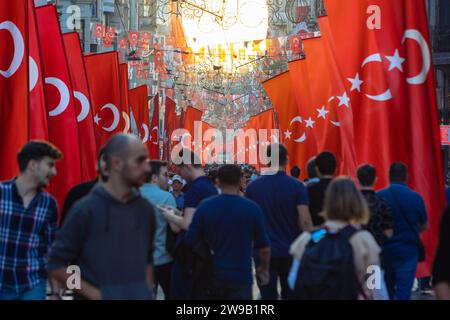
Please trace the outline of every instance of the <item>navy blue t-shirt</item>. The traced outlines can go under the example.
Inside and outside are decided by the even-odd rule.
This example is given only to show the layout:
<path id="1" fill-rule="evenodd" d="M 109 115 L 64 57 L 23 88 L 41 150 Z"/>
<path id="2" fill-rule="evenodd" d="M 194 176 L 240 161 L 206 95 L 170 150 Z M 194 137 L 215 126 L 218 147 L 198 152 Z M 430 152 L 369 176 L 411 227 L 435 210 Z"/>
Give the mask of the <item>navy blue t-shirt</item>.
<path id="1" fill-rule="evenodd" d="M 201 201 L 207 198 L 218 194 L 218 191 L 209 177 L 205 176 L 202 176 L 192 181 L 184 197 L 184 208 L 197 208 Z"/>
<path id="2" fill-rule="evenodd" d="M 306 188 L 303 183 L 291 177 L 287 176 L 285 172 L 279 171 L 278 173 L 261 177 L 249 184 L 246 191 L 246 196 L 256 202 L 262 208 L 265 219 L 266 226 L 271 246 L 271 257 L 289 257 L 289 248 L 292 243 L 299 235 L 301 231 L 298 225 L 298 216 L 297 205 L 303 205 L 308 206 L 308 196 Z"/>
<path id="3" fill-rule="evenodd" d="M 208 199 L 202 202 L 197 209 L 189 229 L 185 236 L 185 243 L 189 246 L 193 246 L 200 240 L 202 235 L 205 235 L 211 248 L 214 252 L 214 280 L 219 283 L 243 285 L 252 285 L 252 268 L 251 261 L 253 248 L 259 249 L 269 247 L 269 241 L 265 229 L 262 211 L 256 203 L 237 195 L 222 194 Z"/>
<path id="4" fill-rule="evenodd" d="M 377 194 L 389 204 L 394 221 L 394 232 L 393 237 L 386 242 L 383 248 L 392 252 L 404 255 L 412 255 L 418 253 L 417 241 L 419 234 L 419 224 L 423 224 L 427 223 L 427 215 L 423 199 L 419 194 L 413 191 L 403 184 L 399 184 L 395 183 L 384 189 L 380 190 Z M 409 223 L 413 226 L 414 232 L 402 216 L 406 215 Z M 403 211 L 403 215 L 401 213 L 398 207 L 400 205 Z"/>

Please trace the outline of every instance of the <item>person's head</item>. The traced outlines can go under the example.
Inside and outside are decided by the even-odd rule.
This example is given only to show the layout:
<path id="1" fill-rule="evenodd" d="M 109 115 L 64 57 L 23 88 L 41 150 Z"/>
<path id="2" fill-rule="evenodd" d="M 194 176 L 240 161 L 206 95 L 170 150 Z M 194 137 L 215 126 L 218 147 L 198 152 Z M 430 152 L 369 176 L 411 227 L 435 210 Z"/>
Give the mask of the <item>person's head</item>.
<path id="1" fill-rule="evenodd" d="M 366 224 L 369 218 L 369 210 L 366 201 L 352 180 L 347 177 L 339 177 L 332 181 L 327 188 L 324 205 L 324 212 L 326 220 L 337 220 L 351 223 Z"/>
<path id="2" fill-rule="evenodd" d="M 60 150 L 49 142 L 33 140 L 26 143 L 21 149 L 17 155 L 17 159 L 20 173 L 20 175 L 26 176 L 36 183 L 36 188 L 43 188 L 47 187 L 52 177 L 53 177 L 57 174 L 56 165 L 56 161 L 62 159 L 62 154 Z"/>
<path id="3" fill-rule="evenodd" d="M 408 175 L 407 171 L 408 171 L 406 164 L 405 164 L 401 162 L 395 162 L 390 166 L 389 171 L 389 179 L 391 183 L 405 183 L 408 177 Z"/>
<path id="4" fill-rule="evenodd" d="M 357 176 L 361 187 L 373 187 L 376 181 L 377 176 L 376 175 L 376 170 L 374 166 L 367 164 L 365 164 L 360 166 L 357 170 Z"/>
<path id="5" fill-rule="evenodd" d="M 240 166 L 233 164 L 226 164 L 219 168 L 217 176 L 218 184 L 221 189 L 226 188 L 235 188 L 236 190 L 240 190 L 242 179 L 243 174 Z"/>
<path id="6" fill-rule="evenodd" d="M 193 181 L 200 173 L 203 173 L 203 171 L 200 159 L 197 154 L 192 151 L 188 149 L 182 149 L 179 154 L 181 162 L 178 166 L 178 172 L 180 176 L 184 179 L 189 182 Z"/>
<path id="7" fill-rule="evenodd" d="M 114 179 L 116 184 L 118 179 L 120 183 L 122 183 L 128 187 L 139 187 L 144 183 L 147 176 L 150 172 L 150 168 L 147 161 L 148 154 L 147 149 L 137 137 L 129 134 L 117 134 L 110 138 L 104 146 L 104 157 L 106 165 L 106 170 L 109 174 L 108 182 Z"/>
<path id="8" fill-rule="evenodd" d="M 178 175 L 176 175 L 172 177 L 172 188 L 174 192 L 181 192 L 181 191 L 183 187 L 183 183 L 182 178 Z"/>
<path id="9" fill-rule="evenodd" d="M 295 166 L 291 168 L 290 172 L 291 176 L 298 179 L 300 176 L 301 171 L 299 167 L 297 166 Z"/>
<path id="10" fill-rule="evenodd" d="M 156 160 L 151 160 L 149 161 L 151 173 L 149 174 L 151 183 L 156 184 L 163 190 L 167 190 L 168 186 L 168 176 L 167 163 L 162 161 Z"/>
<path id="11" fill-rule="evenodd" d="M 336 158 L 333 153 L 332 153 L 328 151 L 324 151 L 317 155 L 316 159 L 315 160 L 315 166 L 317 174 L 319 177 L 326 176 L 332 176 L 335 174 L 337 163 Z"/>
<path id="12" fill-rule="evenodd" d="M 316 157 L 313 157 L 309 159 L 307 163 L 307 168 L 308 178 L 311 179 L 316 178 L 317 176 L 316 170 L 315 167 L 315 161 Z"/>
<path id="13" fill-rule="evenodd" d="M 104 156 L 104 145 L 99 151 L 97 159 L 96 168 L 97 174 L 101 182 L 107 182 L 108 178 L 108 174 L 106 162 Z"/>
<path id="14" fill-rule="evenodd" d="M 282 169 L 286 167 L 288 160 L 288 153 L 286 148 L 283 144 L 273 143 L 268 146 L 267 151 L 267 157 L 268 157 L 271 168 L 277 168 L 276 163 L 278 163 L 278 168 Z"/>

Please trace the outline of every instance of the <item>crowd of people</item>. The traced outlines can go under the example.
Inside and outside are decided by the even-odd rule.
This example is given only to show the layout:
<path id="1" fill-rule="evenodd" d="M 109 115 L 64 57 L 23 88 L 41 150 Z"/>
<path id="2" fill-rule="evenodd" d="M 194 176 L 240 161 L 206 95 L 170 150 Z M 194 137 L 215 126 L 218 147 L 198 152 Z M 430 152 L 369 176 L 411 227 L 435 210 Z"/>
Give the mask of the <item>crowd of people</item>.
<path id="1" fill-rule="evenodd" d="M 183 160 L 176 168 L 163 161 L 149 160 L 145 146 L 133 135 L 118 134 L 110 138 L 97 155 L 97 179 L 76 186 L 69 192 L 59 216 L 56 200 L 45 190 L 56 173 L 56 162 L 64 155 L 54 146 L 44 141 L 29 141 L 18 153 L 19 176 L 0 183 L 0 300 L 30 300 L 59 299 L 71 289 L 74 299 L 154 299 L 157 295 L 169 300 L 187 300 L 210 299 L 225 300 L 328 299 L 348 300 L 365 299 L 410 300 L 418 262 L 424 260 L 424 251 L 419 234 L 427 229 L 427 215 L 422 197 L 407 186 L 408 168 L 404 163 L 392 163 L 389 172 L 390 186 L 377 192 L 374 188 L 377 178 L 376 169 L 369 164 L 360 165 L 355 174 L 356 180 L 336 176 L 337 160 L 332 153 L 325 151 L 310 160 L 307 166 L 308 179 L 300 181 L 300 168 L 294 166 L 286 173 L 289 160 L 286 147 L 274 143 L 267 148 L 268 158 L 274 147 L 278 149 L 279 171 L 260 176 L 254 167 L 228 164 L 203 167 L 197 154 L 184 148 L 179 155 Z M 443 215 L 439 244 L 433 270 L 433 283 L 437 298 L 450 299 L 450 208 Z M 76 266 L 80 272 L 78 284 L 68 266 Z M 254 278 L 259 289 L 258 297 L 254 297 Z"/>

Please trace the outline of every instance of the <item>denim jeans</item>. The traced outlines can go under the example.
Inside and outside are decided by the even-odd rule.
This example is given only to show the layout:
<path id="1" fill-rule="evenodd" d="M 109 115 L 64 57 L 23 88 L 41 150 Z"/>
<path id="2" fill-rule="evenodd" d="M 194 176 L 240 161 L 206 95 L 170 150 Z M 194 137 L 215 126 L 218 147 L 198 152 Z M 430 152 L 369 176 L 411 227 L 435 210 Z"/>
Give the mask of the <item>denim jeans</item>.
<path id="1" fill-rule="evenodd" d="M 288 284 L 288 277 L 290 270 L 292 261 L 292 257 L 275 257 L 270 259 L 270 264 L 269 273 L 270 279 L 268 285 L 264 286 L 258 284 L 261 294 L 261 300 L 276 300 L 279 298 L 278 285 L 278 280 L 280 281 L 281 289 L 281 298 L 285 300 L 290 300 L 294 298 L 291 290 Z M 254 258 L 256 269 L 259 265 L 259 257 L 255 255 Z"/>
<path id="2" fill-rule="evenodd" d="M 18 293 L 14 292 L 15 291 L 0 290 L 0 300 L 45 300 L 46 298 L 46 293 L 47 281 L 43 280 L 36 285 L 32 288 L 26 291 Z"/>
<path id="3" fill-rule="evenodd" d="M 389 295 L 391 300 L 410 300 L 411 293 L 414 282 L 418 260 L 418 255 L 412 255 L 408 256 L 398 255 L 386 252 L 383 256 L 383 267 L 385 270 L 385 280 Z"/>

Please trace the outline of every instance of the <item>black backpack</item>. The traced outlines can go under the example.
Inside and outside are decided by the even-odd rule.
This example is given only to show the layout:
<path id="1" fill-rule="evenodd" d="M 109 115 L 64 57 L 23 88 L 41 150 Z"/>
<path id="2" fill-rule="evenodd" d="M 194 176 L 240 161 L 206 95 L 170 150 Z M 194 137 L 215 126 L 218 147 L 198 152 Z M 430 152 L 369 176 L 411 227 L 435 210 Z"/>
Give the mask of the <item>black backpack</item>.
<path id="1" fill-rule="evenodd" d="M 315 230 L 312 234 L 311 240 L 307 245 L 301 260 L 297 276 L 294 292 L 297 299 L 306 300 L 357 300 L 360 286 L 356 276 L 352 248 L 349 242 L 350 237 L 356 233 L 357 229 L 349 225 L 342 229 L 337 233 L 331 233 L 323 229 Z M 320 232 L 326 232 L 324 236 L 320 239 L 315 239 Z"/>

